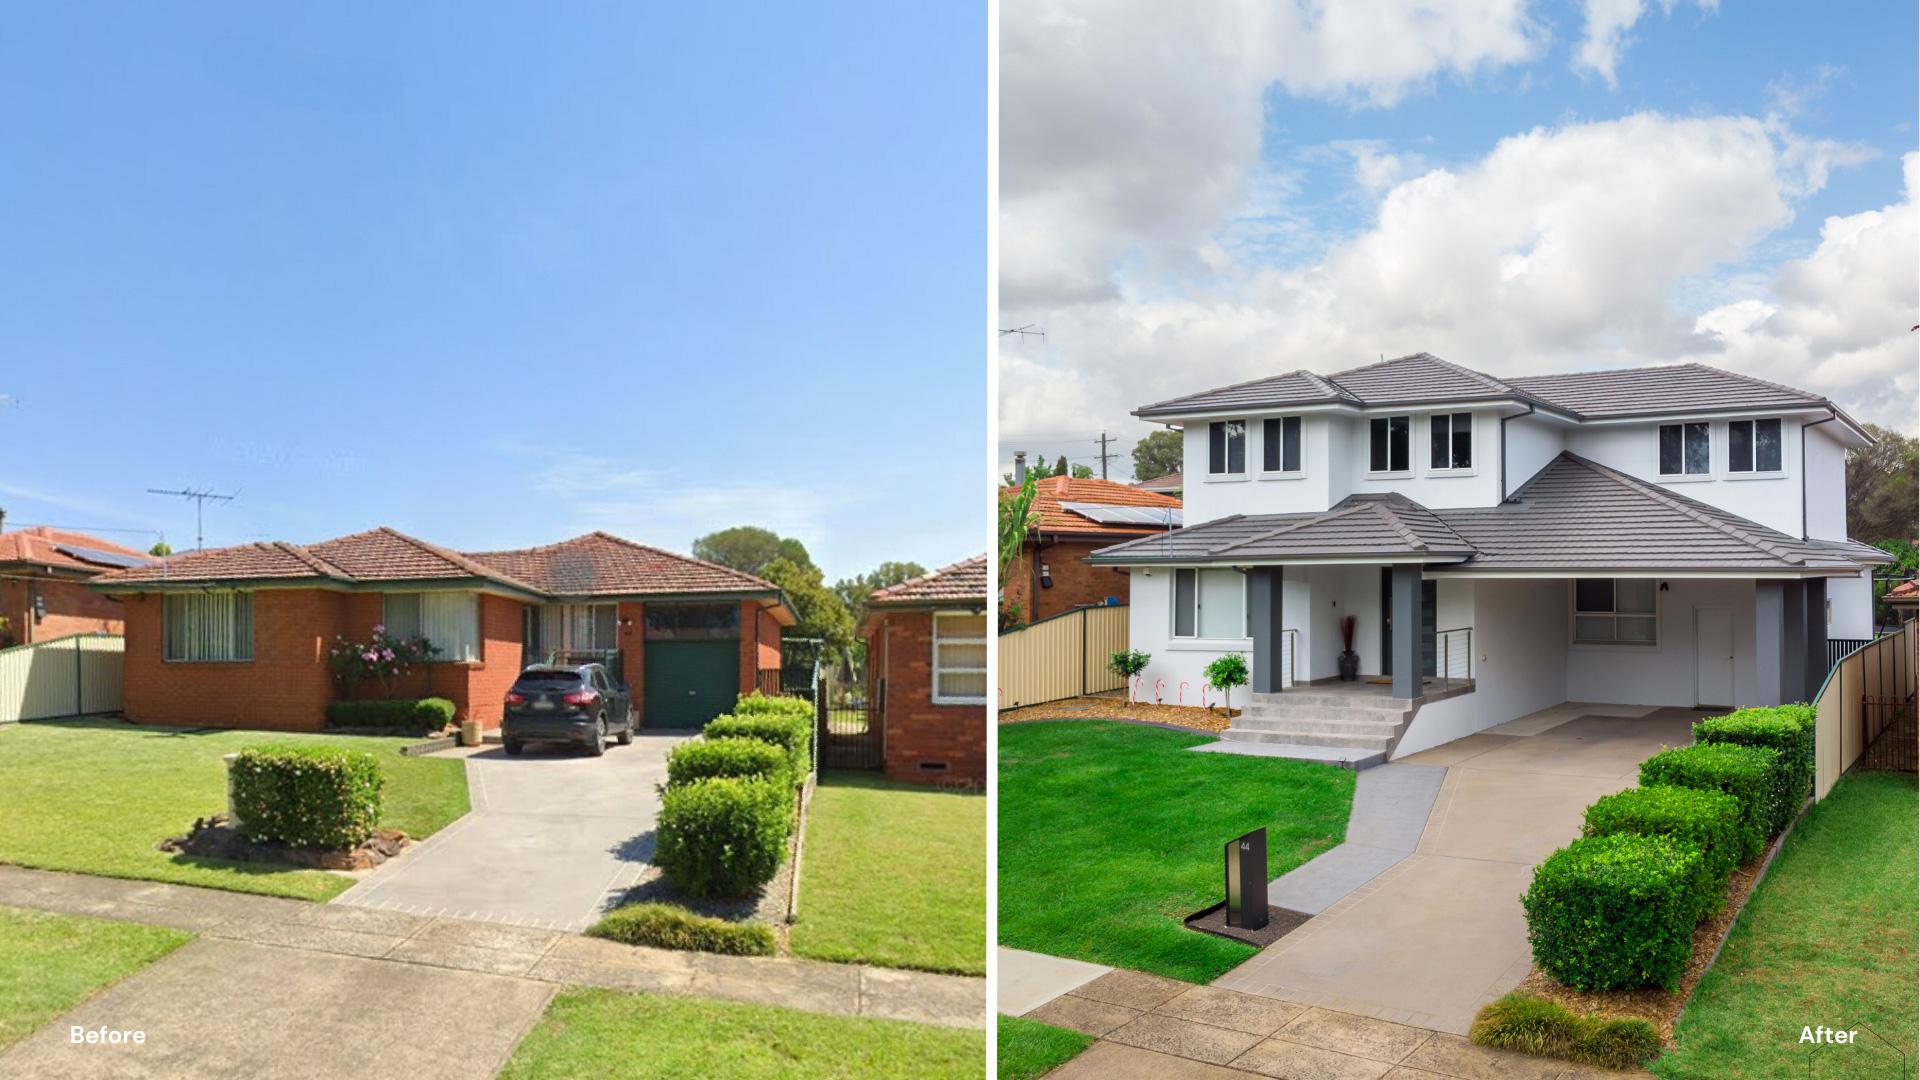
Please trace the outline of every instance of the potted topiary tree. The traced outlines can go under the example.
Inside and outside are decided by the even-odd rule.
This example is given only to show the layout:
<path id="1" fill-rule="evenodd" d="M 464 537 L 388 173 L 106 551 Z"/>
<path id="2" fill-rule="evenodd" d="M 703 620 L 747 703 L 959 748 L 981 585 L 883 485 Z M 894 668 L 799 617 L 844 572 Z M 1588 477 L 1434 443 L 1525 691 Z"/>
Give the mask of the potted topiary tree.
<path id="1" fill-rule="evenodd" d="M 1343 642 L 1343 651 L 1337 658 L 1338 673 L 1341 680 L 1351 682 L 1358 678 L 1359 658 L 1353 647 L 1357 621 L 1357 616 L 1347 614 L 1340 619 L 1339 626 Z"/>
<path id="2" fill-rule="evenodd" d="M 1109 670 L 1123 678 L 1123 685 L 1128 691 L 1127 704 L 1132 704 L 1131 691 L 1132 680 L 1149 665 L 1151 654 L 1136 650 L 1129 650 L 1112 653 L 1109 659 Z"/>
<path id="3" fill-rule="evenodd" d="M 1210 684 L 1223 691 L 1227 716 L 1232 717 L 1231 688 L 1246 685 L 1249 680 L 1249 670 L 1245 656 L 1237 653 L 1228 653 L 1211 662 L 1205 669 L 1205 674 Z"/>

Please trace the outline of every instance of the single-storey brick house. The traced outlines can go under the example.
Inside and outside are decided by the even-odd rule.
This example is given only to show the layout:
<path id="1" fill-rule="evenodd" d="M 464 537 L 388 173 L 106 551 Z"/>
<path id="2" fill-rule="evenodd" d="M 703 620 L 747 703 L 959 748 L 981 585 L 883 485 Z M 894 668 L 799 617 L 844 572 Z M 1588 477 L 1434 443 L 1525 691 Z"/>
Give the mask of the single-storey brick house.
<path id="1" fill-rule="evenodd" d="M 119 601 L 88 588 L 88 582 L 101 574 L 151 561 L 147 553 L 86 534 L 41 525 L 0 534 L 0 648 L 75 634 L 120 634 L 124 618 Z"/>
<path id="2" fill-rule="evenodd" d="M 872 593 L 859 632 L 867 644 L 869 694 L 882 724 L 885 772 L 889 779 L 932 783 L 951 779 L 982 786 L 986 782 L 988 606 L 988 572 L 985 554 Z"/>
<path id="3" fill-rule="evenodd" d="M 1179 528 L 1183 523 L 1180 497 L 1102 479 L 1056 476 L 1037 481 L 1031 524 L 1021 558 L 1008 568 L 1001 592 L 1001 604 L 1009 610 L 1017 604 L 1021 623 L 1034 622 L 1083 607 L 1129 603 L 1130 577 L 1112 567 L 1089 564 L 1085 557 L 1102 548 Z M 1018 488 L 1004 488 L 1003 495 L 1012 495 Z"/>
<path id="4" fill-rule="evenodd" d="M 604 662 L 632 687 L 636 712 L 647 727 L 687 727 L 704 723 L 780 668 L 781 629 L 795 620 L 778 587 L 751 575 L 596 532 L 542 548 L 462 554 L 384 527 L 309 545 L 274 542 L 190 552 L 100 577 L 91 587 L 122 602 L 125 614 L 124 712 L 137 723 L 314 731 L 324 726 L 326 705 L 339 696 L 327 656 L 338 639 L 364 641 L 379 624 L 398 637 L 424 636 L 440 650 L 436 661 L 412 671 L 394 696 L 440 696 L 454 701 L 459 717 L 498 727 L 507 690 L 526 663 L 557 659 Z M 359 696 L 377 694 L 377 687 L 361 686 Z"/>

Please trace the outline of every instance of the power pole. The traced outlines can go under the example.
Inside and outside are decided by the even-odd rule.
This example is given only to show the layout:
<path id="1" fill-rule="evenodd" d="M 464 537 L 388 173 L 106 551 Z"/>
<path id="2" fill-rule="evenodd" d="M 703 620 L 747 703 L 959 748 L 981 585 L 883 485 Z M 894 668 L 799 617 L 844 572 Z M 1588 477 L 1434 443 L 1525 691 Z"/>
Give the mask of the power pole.
<path id="1" fill-rule="evenodd" d="M 213 493 L 204 489 L 198 490 L 189 487 L 181 489 L 147 489 L 148 493 L 182 497 L 194 500 L 196 504 L 196 550 L 203 550 L 203 524 L 204 506 L 207 500 L 224 501 L 231 501 L 237 496 L 237 492 L 223 495 Z"/>
<path id="2" fill-rule="evenodd" d="M 1101 477 L 1104 481 L 1108 479 L 1108 464 L 1110 460 L 1118 455 L 1107 450 L 1108 445 L 1115 440 L 1103 431 L 1096 441 L 1100 447 Z"/>

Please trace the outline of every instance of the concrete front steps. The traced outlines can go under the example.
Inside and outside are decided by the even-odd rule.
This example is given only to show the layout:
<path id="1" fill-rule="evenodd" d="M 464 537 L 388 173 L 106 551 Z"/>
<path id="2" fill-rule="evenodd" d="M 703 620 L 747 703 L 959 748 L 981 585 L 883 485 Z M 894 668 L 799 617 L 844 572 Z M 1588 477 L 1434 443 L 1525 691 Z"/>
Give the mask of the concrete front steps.
<path id="1" fill-rule="evenodd" d="M 1274 693 L 1255 693 L 1245 710 L 1221 736 L 1224 743 L 1237 744 L 1231 751 L 1343 764 L 1347 768 L 1364 769 L 1384 762 L 1405 731 L 1420 702 L 1351 692 L 1316 692 L 1311 687 Z"/>

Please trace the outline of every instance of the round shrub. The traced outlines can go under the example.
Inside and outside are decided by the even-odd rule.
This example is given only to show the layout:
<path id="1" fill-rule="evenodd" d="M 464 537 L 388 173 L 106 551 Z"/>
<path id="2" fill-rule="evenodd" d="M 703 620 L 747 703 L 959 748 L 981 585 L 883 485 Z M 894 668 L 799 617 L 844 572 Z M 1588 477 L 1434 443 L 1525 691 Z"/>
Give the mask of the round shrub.
<path id="1" fill-rule="evenodd" d="M 1779 833 L 1794 819 L 1812 792 L 1815 762 L 1815 709 L 1805 703 L 1765 708 L 1751 708 L 1697 721 L 1693 729 L 1697 744 L 1728 744 L 1772 750 L 1778 754 L 1771 792 L 1768 832 Z"/>
<path id="2" fill-rule="evenodd" d="M 238 830 L 250 840 L 329 849 L 347 849 L 359 845 L 374 833 L 382 808 L 383 777 L 373 754 L 331 747 L 257 747 L 240 751 L 230 771 L 234 808 L 240 818 Z"/>
<path id="3" fill-rule="evenodd" d="M 1769 833 L 1778 755 L 1771 750 L 1723 744 L 1705 744 L 1662 751 L 1643 761 L 1638 775 L 1642 786 L 1667 785 L 1727 793 L 1740 800 L 1742 828 L 1741 861 L 1756 856 L 1763 850 Z"/>
<path id="4" fill-rule="evenodd" d="M 791 787 L 761 779 L 715 777 L 664 788 L 656 830 L 656 849 L 653 861 L 676 886 L 692 897 L 746 897 L 773 878 L 784 858 L 791 825 Z"/>
<path id="5" fill-rule="evenodd" d="M 1698 904 L 1694 891 L 1703 855 L 1684 843 L 1662 836 L 1610 835 L 1576 840 L 1541 862 L 1523 899 L 1535 963 L 1563 984 L 1583 990 L 1676 987 L 1690 957 Z"/>
<path id="6" fill-rule="evenodd" d="M 744 956 L 769 956 L 775 952 L 775 937 L 770 927 L 757 923 L 737 923 L 698 914 L 677 906 L 661 903 L 643 903 L 615 909 L 585 931 L 587 935 L 639 946 Z"/>
<path id="7" fill-rule="evenodd" d="M 676 746 L 667 759 L 668 785 L 673 786 L 711 777 L 742 777 L 763 779 L 780 783 L 790 783 L 791 760 L 784 749 L 769 742 L 741 737 L 694 739 Z"/>
<path id="8" fill-rule="evenodd" d="M 740 716 L 722 715 L 710 720 L 703 730 L 708 739 L 741 738 L 757 740 L 779 747 L 788 757 L 791 770 L 789 774 L 795 784 L 803 783 L 811 771 L 811 743 L 813 731 L 813 720 L 770 714 Z"/>
<path id="9" fill-rule="evenodd" d="M 1589 837 L 1613 835 L 1667 836 L 1699 850 L 1703 856 L 1695 886 L 1699 918 L 1717 912 L 1724 903 L 1727 882 L 1743 850 L 1741 810 L 1738 799 L 1722 792 L 1654 784 L 1599 798 L 1586 810 L 1583 835 Z"/>
<path id="10" fill-rule="evenodd" d="M 448 699 L 431 697 L 419 699 L 387 699 L 331 702 L 326 709 L 326 725 L 335 728 L 372 728 L 391 729 L 422 735 L 441 731 L 453 722 L 456 712 L 456 705 Z"/>

